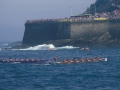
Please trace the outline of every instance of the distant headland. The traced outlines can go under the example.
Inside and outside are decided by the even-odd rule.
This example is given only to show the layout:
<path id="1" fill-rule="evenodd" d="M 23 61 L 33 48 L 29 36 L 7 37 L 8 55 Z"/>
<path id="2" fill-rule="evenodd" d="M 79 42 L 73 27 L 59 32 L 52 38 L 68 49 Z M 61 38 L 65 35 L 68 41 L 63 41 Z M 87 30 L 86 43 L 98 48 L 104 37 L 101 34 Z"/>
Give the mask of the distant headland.
<path id="1" fill-rule="evenodd" d="M 70 45 L 75 46 L 81 47 L 84 46 L 119 46 L 120 44 L 120 1 L 116 0 L 97 0 L 94 4 L 90 4 L 92 5 L 82 14 L 74 16 L 70 16 L 69 18 L 59 18 L 45 19 L 31 20 L 27 20 L 25 23 L 25 30 L 23 39 L 22 44 L 24 46 L 32 46 L 42 44 L 53 44 L 56 46 Z M 102 8 L 100 7 L 103 7 L 100 5 L 102 5 L 106 7 Z M 105 5 L 108 5 L 106 6 Z"/>

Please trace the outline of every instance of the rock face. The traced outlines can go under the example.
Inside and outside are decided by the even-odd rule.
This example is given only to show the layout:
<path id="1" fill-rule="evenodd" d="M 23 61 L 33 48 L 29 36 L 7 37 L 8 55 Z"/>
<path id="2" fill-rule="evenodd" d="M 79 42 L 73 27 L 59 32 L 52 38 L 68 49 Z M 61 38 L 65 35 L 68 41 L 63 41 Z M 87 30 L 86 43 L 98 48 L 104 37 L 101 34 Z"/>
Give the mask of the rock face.
<path id="1" fill-rule="evenodd" d="M 65 45 L 69 45 L 74 44 L 74 46 L 79 45 L 85 45 L 86 42 L 86 45 L 92 45 L 94 43 L 98 43 L 102 45 L 104 41 L 105 42 L 111 42 L 115 41 L 115 42 L 120 40 L 120 20 L 112 20 L 96 21 L 92 20 L 94 21 L 75 22 L 52 22 L 34 23 L 29 23 L 31 24 L 26 23 L 25 26 L 25 30 L 23 39 L 22 44 L 23 45 L 32 45 L 32 46 L 40 44 L 49 43 L 47 42 L 54 44 L 52 43 L 56 43 L 57 46 Z M 82 42 L 84 43 L 81 43 Z"/>
<path id="2" fill-rule="evenodd" d="M 83 22 L 77 23 L 79 22 L 75 23 L 71 23 L 71 38 L 77 39 L 78 38 L 82 38 L 84 40 L 90 40 L 92 38 L 99 37 L 105 33 L 109 30 L 109 22 L 107 21 L 94 21 L 90 22 Z"/>
<path id="3" fill-rule="evenodd" d="M 42 42 L 50 40 L 55 40 L 56 38 L 56 32 L 58 31 L 56 31 L 58 27 L 58 23 L 53 23 L 55 22 L 51 23 L 47 22 L 48 23 L 36 23 L 38 24 L 34 23 L 30 24 L 25 24 L 25 30 L 22 44 L 25 45 L 37 45 Z"/>

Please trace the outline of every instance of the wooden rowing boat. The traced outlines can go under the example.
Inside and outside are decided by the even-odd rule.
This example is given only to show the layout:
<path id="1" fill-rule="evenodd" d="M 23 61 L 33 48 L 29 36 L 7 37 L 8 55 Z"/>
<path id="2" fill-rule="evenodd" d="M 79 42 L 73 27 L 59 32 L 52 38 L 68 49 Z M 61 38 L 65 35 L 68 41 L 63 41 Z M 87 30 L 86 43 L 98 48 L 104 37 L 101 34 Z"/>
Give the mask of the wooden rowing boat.
<path id="1" fill-rule="evenodd" d="M 15 61 L 5 60 L 0 60 L 0 63 L 50 63 L 52 61 L 48 60 L 32 60 L 34 61 L 28 60 L 29 61 L 24 60 L 20 61 L 20 60 Z"/>
<path id="2" fill-rule="evenodd" d="M 17 60 L 18 61 L 11 60 L 13 61 L 7 60 L 0 60 L 0 63 L 27 63 L 25 64 L 29 63 L 33 63 L 46 64 L 44 63 L 51 64 L 68 64 L 77 63 L 88 62 L 106 62 L 107 60 L 107 58 L 102 58 L 98 60 L 96 59 L 92 60 L 94 61 L 90 60 L 87 60 L 86 62 L 86 60 L 74 62 L 75 61 L 70 62 L 66 61 L 67 62 L 51 62 L 51 60 L 21 60 L 23 61 Z"/>

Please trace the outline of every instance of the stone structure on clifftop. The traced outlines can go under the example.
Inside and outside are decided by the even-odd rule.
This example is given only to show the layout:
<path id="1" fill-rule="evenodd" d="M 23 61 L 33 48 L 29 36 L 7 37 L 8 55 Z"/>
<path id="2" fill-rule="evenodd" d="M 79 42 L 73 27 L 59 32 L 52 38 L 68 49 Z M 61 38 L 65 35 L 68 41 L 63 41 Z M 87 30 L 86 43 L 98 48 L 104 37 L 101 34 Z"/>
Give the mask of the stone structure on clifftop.
<path id="1" fill-rule="evenodd" d="M 25 29 L 22 45 L 32 45 L 32 46 L 40 44 L 49 43 L 54 43 L 59 46 L 60 45 L 76 44 L 80 45 L 81 43 L 82 42 L 88 44 L 92 43 L 97 44 L 95 43 L 100 43 L 100 44 L 104 42 L 108 44 L 113 42 L 120 41 L 120 0 L 96 0 L 96 2 L 89 7 L 85 12 L 86 13 L 76 16 L 72 16 L 69 18 L 65 18 L 53 19 L 55 18 L 49 19 L 45 19 L 31 20 L 27 20 L 25 24 Z M 85 14 L 88 13 L 90 14 Z M 56 40 L 56 44 L 55 42 Z M 103 7 L 105 8 L 102 8 Z M 68 43 L 65 43 L 66 42 Z M 65 44 L 62 44 L 63 43 Z"/>
<path id="2" fill-rule="evenodd" d="M 74 22 L 69 21 L 63 22 L 48 22 L 32 23 L 26 23 L 25 26 L 25 31 L 23 39 L 23 43 L 21 44 L 26 45 L 36 45 L 41 44 L 46 41 L 53 40 L 70 39 L 78 39 L 80 38 L 84 40 L 91 40 L 95 38 L 98 38 L 102 36 L 107 33 L 109 33 L 110 37 L 110 39 L 120 39 L 120 20 L 100 20 L 94 21 L 96 20 L 92 20 L 90 21 Z"/>
<path id="3" fill-rule="evenodd" d="M 71 40 L 80 39 L 90 41 L 96 38 L 98 38 L 98 41 L 104 41 L 104 38 L 102 36 L 106 37 L 106 33 L 109 34 L 109 39 L 114 40 L 120 40 L 120 11 L 118 10 L 117 9 L 117 13 L 116 10 L 108 14 L 107 13 L 99 14 L 95 14 L 97 15 L 93 16 L 89 14 L 82 15 L 76 16 L 71 16 L 70 18 L 54 19 L 47 19 L 31 20 L 27 20 L 25 24 L 25 30 L 22 44 L 25 45 L 35 45 L 42 44 L 46 41 L 56 40 L 73 39 Z M 99 17 L 97 16 L 99 15 Z M 107 36 L 106 38 L 108 38 Z"/>

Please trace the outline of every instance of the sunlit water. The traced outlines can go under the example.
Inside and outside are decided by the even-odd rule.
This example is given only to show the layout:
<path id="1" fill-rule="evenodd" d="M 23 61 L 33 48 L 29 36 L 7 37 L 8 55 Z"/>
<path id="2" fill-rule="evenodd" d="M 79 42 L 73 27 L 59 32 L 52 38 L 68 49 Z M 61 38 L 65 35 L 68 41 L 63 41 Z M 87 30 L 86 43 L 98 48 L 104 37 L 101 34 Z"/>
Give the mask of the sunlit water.
<path id="1" fill-rule="evenodd" d="M 100 57 L 104 57 L 108 58 L 108 61 L 106 62 L 83 63 L 73 64 L 63 64 L 57 65 L 51 64 L 53 65 L 44 64 L 46 65 L 34 64 L 9 64 L 11 63 L 5 64 L 0 64 L 0 90 L 120 90 L 120 48 L 93 48 L 95 49 L 91 49 L 88 51 L 81 51 L 80 49 L 54 50 L 0 50 L 0 58 L 1 58 L 6 55 L 6 59 L 13 58 L 38 58 L 49 59 L 53 61 L 54 56 L 58 56 L 58 61 L 60 61 L 63 59 L 73 58 L 77 58 L 80 59 L 81 57 L 85 59 L 86 57 L 90 58 L 98 56 Z"/>

